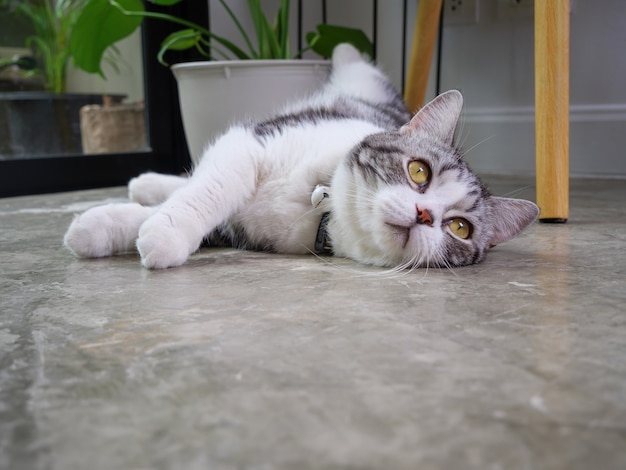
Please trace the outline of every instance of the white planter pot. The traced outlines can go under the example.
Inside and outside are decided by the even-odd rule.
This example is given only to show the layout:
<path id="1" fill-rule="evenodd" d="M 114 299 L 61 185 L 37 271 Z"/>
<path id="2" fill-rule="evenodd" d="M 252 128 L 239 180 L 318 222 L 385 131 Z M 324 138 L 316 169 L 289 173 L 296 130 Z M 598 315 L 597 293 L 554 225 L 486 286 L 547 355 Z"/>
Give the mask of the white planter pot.
<path id="1" fill-rule="evenodd" d="M 330 70 L 330 62 L 319 60 L 269 60 L 251 61 L 238 61 L 193 62 L 174 65 L 172 70 L 177 80 L 184 128 L 192 160 L 196 163 L 207 143 L 223 132 L 233 123 L 239 120 L 249 118 L 257 119 L 269 116 L 287 102 L 306 95 L 319 87 L 327 77 Z"/>

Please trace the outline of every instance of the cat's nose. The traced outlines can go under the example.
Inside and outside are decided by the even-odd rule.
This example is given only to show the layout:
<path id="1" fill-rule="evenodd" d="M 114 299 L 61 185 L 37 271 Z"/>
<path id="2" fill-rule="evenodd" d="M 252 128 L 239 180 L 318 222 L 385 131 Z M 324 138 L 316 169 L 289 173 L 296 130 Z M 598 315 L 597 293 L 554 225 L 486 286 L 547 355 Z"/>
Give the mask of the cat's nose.
<path id="1" fill-rule="evenodd" d="M 433 221 L 432 217 L 430 213 L 427 209 L 423 209 L 419 208 L 416 204 L 417 215 L 416 222 L 418 224 L 424 224 L 432 227 Z"/>

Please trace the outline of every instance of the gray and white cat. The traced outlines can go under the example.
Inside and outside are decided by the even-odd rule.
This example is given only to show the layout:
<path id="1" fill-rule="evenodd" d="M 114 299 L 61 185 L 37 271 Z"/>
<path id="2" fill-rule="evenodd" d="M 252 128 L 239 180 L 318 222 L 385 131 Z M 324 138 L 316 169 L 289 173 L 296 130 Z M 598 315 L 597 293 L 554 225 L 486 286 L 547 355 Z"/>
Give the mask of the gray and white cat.
<path id="1" fill-rule="evenodd" d="M 309 99 L 293 104 L 268 121 L 235 125 L 207 148 L 190 178 L 146 173 L 129 182 L 130 203 L 111 204 L 90 209 L 73 220 L 65 236 L 65 245 L 78 257 L 103 257 L 138 249 L 144 267 L 158 269 L 182 265 L 205 239 L 242 248 L 294 254 L 326 251 L 367 264 L 400 268 L 423 266 L 461 266 L 483 261 L 489 248 L 513 237 L 535 220 L 539 210 L 533 202 L 492 196 L 468 167 L 452 141 L 463 103 L 459 91 L 446 91 L 411 117 L 398 94 L 380 70 L 365 61 L 352 46 L 340 45 L 333 54 L 331 75 L 323 88 Z"/>

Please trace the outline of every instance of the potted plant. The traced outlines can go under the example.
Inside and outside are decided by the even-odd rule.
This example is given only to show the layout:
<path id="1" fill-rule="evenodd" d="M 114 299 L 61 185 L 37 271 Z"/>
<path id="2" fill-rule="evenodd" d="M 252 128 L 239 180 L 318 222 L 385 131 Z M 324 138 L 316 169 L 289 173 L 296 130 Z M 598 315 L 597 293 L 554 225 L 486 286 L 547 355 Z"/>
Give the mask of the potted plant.
<path id="1" fill-rule="evenodd" d="M 101 66 L 103 51 L 135 30 L 145 18 L 167 21 L 180 25 L 181 29 L 165 37 L 157 59 L 166 66 L 165 56 L 168 51 L 195 49 L 210 61 L 174 65 L 172 69 L 178 84 L 183 122 L 192 159 L 197 159 L 207 141 L 221 131 L 236 118 L 247 116 L 258 116 L 273 110 L 278 104 L 316 88 L 327 75 L 329 62 L 321 60 L 301 60 L 302 51 L 291 52 L 288 34 L 289 0 L 282 0 L 272 24 L 263 12 L 260 0 L 247 0 L 248 11 L 254 26 L 254 41 L 245 30 L 240 21 L 224 0 L 218 0 L 232 21 L 246 46 L 242 49 L 231 40 L 214 34 L 204 26 L 162 12 L 146 11 L 141 0 L 87 0 L 86 4 L 76 23 L 70 46 L 76 65 L 86 71 L 103 75 Z M 363 52 L 372 55 L 372 44 L 361 30 L 329 25 L 318 25 L 315 31 L 307 35 L 308 48 L 325 57 L 329 57 L 335 45 L 342 42 L 350 42 Z M 154 4 L 164 6 L 176 4 L 183 0 L 149 0 Z"/>
<path id="2" fill-rule="evenodd" d="M 30 70 L 32 75 L 39 78 L 44 87 L 42 91 L 12 92 L 0 93 L 0 119 L 2 132 L 8 134 L 0 136 L 2 143 L 0 153 L 11 156 L 78 153 L 82 151 L 79 115 L 79 109 L 88 104 L 101 104 L 104 100 L 102 94 L 84 94 L 66 93 L 67 73 L 68 65 L 72 56 L 69 46 L 76 21 L 88 0 L 35 0 L 18 2 L 7 0 L 0 0 L 5 11 L 28 19 L 33 28 L 33 34 L 29 36 L 25 44 L 33 53 L 34 61 L 24 57 L 6 65 L 13 65 L 24 70 Z M 116 49 L 111 47 L 102 60 L 115 65 Z M 120 101 L 122 96 L 114 96 L 113 101 Z"/>

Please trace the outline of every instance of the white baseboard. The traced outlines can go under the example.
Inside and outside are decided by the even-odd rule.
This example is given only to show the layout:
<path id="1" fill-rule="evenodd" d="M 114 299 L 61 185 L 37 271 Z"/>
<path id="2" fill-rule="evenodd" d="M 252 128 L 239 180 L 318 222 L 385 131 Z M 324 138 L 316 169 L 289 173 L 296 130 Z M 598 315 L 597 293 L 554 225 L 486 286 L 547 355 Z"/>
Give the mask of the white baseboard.
<path id="1" fill-rule="evenodd" d="M 535 108 L 532 106 L 521 106 L 519 107 L 503 107 L 499 108 L 485 107 L 471 107 L 466 109 L 463 114 L 463 120 L 467 122 L 534 122 L 535 114 Z M 570 105 L 570 122 L 607 122 L 626 121 L 626 104 L 574 105 Z"/>
<path id="2" fill-rule="evenodd" d="M 518 174 L 529 175 L 535 172 L 534 106 L 520 107 L 488 108 L 474 107 L 467 108 L 462 115 L 460 139 L 465 150 L 477 146 L 469 151 L 466 159 L 476 171 L 487 173 Z M 626 178 L 626 104 L 614 104 L 588 105 L 570 105 L 570 175 L 575 176 L 614 177 Z"/>

